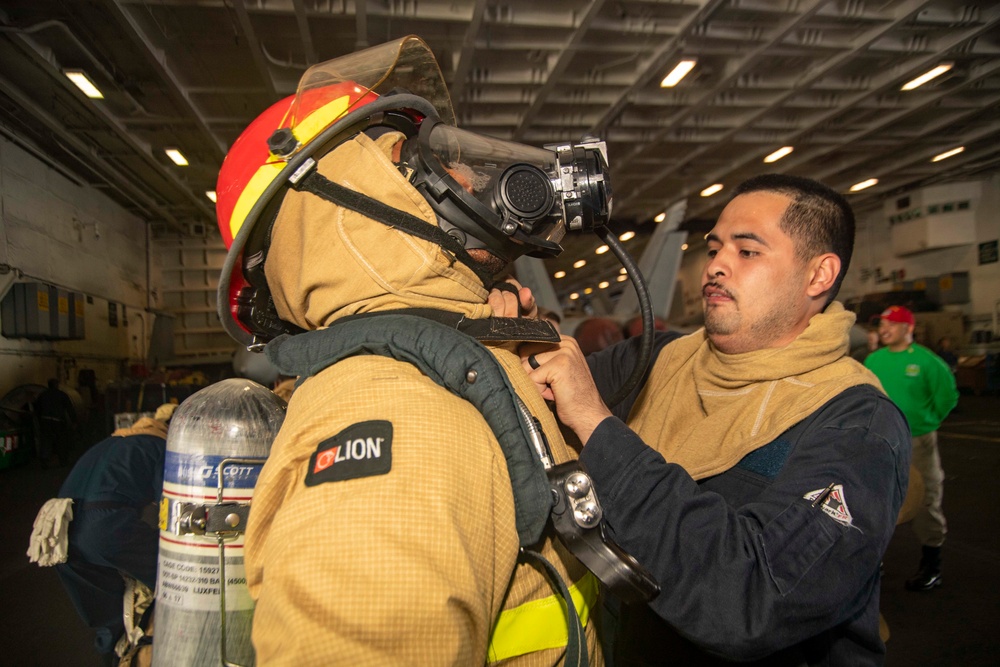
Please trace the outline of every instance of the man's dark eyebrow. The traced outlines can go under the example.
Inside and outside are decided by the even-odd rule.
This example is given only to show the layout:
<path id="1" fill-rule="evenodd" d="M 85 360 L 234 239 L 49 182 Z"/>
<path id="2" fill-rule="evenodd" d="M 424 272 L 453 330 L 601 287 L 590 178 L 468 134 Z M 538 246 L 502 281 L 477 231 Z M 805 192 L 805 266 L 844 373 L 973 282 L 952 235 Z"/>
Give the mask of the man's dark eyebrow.
<path id="1" fill-rule="evenodd" d="M 739 240 L 748 240 L 756 242 L 766 247 L 770 248 L 770 245 L 766 241 L 756 234 L 751 232 L 735 233 L 732 238 Z M 721 243 L 722 242 L 718 235 L 713 232 L 711 232 L 705 235 L 705 241 Z"/>

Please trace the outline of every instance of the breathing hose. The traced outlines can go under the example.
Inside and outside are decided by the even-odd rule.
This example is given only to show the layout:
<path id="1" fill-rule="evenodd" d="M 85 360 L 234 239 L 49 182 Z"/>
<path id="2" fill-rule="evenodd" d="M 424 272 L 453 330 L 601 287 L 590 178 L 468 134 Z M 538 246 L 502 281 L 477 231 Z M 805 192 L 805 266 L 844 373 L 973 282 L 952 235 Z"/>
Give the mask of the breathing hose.
<path id="1" fill-rule="evenodd" d="M 643 327 L 638 358 L 631 374 L 607 401 L 608 406 L 612 408 L 623 401 L 639 383 L 646 371 L 652 353 L 654 324 L 652 308 L 646 283 L 637 265 L 613 233 L 605 225 L 595 229 L 596 234 L 605 242 L 624 267 L 637 294 Z"/>

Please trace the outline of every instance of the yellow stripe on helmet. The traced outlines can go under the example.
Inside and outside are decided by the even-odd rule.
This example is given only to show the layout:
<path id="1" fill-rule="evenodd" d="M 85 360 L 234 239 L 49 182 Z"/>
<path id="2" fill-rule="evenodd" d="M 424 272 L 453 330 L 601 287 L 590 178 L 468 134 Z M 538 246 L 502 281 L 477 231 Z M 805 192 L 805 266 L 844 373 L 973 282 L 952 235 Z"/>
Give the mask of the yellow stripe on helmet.
<path id="1" fill-rule="evenodd" d="M 274 180 L 286 165 L 284 161 L 277 160 L 265 164 L 258 168 L 240 194 L 230 219 L 230 231 L 233 238 L 237 235 L 254 205 L 258 202 L 264 191 Z M 294 135 L 300 144 L 305 145 L 346 113 L 351 97 L 346 95 L 330 102 L 317 109 L 292 129 Z M 365 90 L 357 89 L 363 94 Z"/>

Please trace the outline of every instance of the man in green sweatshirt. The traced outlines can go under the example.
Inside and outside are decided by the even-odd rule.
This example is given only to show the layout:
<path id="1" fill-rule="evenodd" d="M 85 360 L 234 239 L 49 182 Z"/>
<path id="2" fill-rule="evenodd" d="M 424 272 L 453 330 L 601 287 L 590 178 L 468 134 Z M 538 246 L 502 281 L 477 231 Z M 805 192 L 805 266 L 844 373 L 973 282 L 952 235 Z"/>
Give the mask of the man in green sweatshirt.
<path id="1" fill-rule="evenodd" d="M 867 356 L 864 363 L 879 379 L 888 395 L 904 414 L 911 430 L 912 442 L 912 463 L 923 476 L 925 491 L 923 506 L 913 521 L 914 530 L 922 544 L 922 556 L 919 571 L 906 582 L 906 589 L 913 591 L 930 591 L 941 584 L 941 549 L 947 529 L 942 507 L 944 473 L 942 469 L 937 443 L 937 428 L 958 402 L 958 394 L 954 376 L 943 360 L 926 347 L 913 342 L 914 314 L 903 306 L 891 306 L 880 315 L 879 334 L 883 347 Z"/>

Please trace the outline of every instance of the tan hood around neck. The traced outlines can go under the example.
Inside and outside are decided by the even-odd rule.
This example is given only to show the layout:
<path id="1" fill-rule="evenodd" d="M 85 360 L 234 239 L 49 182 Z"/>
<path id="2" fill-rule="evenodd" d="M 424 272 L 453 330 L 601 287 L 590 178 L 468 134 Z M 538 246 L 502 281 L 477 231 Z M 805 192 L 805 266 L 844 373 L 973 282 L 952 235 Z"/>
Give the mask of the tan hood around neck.
<path id="1" fill-rule="evenodd" d="M 702 329 L 667 346 L 656 360 L 650 378 L 631 411 L 629 425 L 669 461 L 681 465 L 694 479 L 703 479 L 731 468 L 750 452 L 765 445 L 848 388 L 865 384 L 881 388 L 876 376 L 848 356 L 849 330 L 856 318 L 835 301 L 822 313 L 814 315 L 805 331 L 786 347 L 764 349 L 730 356 L 715 349 Z"/>
<path id="2" fill-rule="evenodd" d="M 405 308 L 433 308 L 461 313 L 471 318 L 488 318 L 492 311 L 486 303 L 488 292 L 472 271 L 438 246 L 307 193 L 288 190 L 274 225 L 265 271 L 277 311 L 281 318 L 308 330 L 320 329 L 347 315 Z M 320 160 L 318 169 L 326 178 L 436 225 L 436 216 L 421 195 L 409 184 L 391 160 L 392 148 L 404 135 L 392 132 L 373 140 L 363 134 L 333 150 Z"/>
<path id="3" fill-rule="evenodd" d="M 116 430 L 111 435 L 117 437 L 122 437 L 134 435 L 150 435 L 166 439 L 167 435 L 167 424 L 159 420 L 148 417 L 143 417 L 136 421 L 132 426 Z"/>

